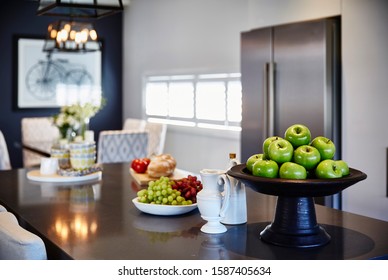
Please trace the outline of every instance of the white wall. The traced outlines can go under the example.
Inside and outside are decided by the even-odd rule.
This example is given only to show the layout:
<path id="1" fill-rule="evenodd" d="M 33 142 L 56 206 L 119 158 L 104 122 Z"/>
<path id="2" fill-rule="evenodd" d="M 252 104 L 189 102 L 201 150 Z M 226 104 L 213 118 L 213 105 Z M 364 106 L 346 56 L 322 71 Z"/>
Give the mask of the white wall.
<path id="1" fill-rule="evenodd" d="M 124 23 L 124 56 L 125 60 L 124 69 L 124 117 L 142 117 L 142 76 L 149 74 L 167 74 L 240 72 L 240 32 L 247 28 L 248 0 L 197 0 L 193 1 L 181 0 L 132 0 L 130 6 L 125 10 Z M 206 130 L 186 129 L 181 130 L 177 127 L 168 126 L 165 151 L 172 154 L 177 160 L 179 168 L 197 172 L 203 168 L 224 168 L 228 160 L 228 152 L 240 153 L 239 133 L 223 133 L 219 132 L 207 136 Z"/>
<path id="2" fill-rule="evenodd" d="M 338 15 L 342 15 L 343 89 L 343 158 L 349 162 L 351 166 L 367 173 L 367 180 L 349 188 L 344 193 L 344 210 L 381 219 L 388 220 L 388 199 L 385 195 L 387 166 L 385 160 L 388 132 L 383 120 L 388 119 L 386 107 L 388 96 L 385 92 L 388 87 L 388 34 L 385 29 L 388 24 L 388 1 L 384 0 L 192 0 L 132 0 L 129 9 L 125 10 L 124 43 L 125 58 L 124 71 L 124 117 L 142 117 L 141 80 L 143 74 L 169 74 L 198 72 L 239 71 L 240 63 L 240 32 L 255 28 Z M 197 171 L 202 167 L 224 167 L 227 154 L 233 150 L 239 153 L 239 137 L 225 138 L 222 133 L 208 136 L 203 131 L 190 133 L 169 128 L 167 137 L 166 150 L 176 156 L 181 168 Z"/>
<path id="3" fill-rule="evenodd" d="M 341 0 L 249 0 L 249 24 L 251 28 L 257 28 L 282 24 L 287 23 L 309 20 L 339 15 L 341 12 Z"/>
<path id="4" fill-rule="evenodd" d="M 344 193 L 344 210 L 378 218 L 388 221 L 388 200 L 386 196 L 386 178 L 387 174 L 386 155 L 386 149 L 388 145 L 388 126 L 386 122 L 388 118 L 388 34 L 387 30 L 388 22 L 388 1 L 382 0 L 343 0 L 342 10 L 343 18 L 342 38 L 343 56 L 343 100 L 344 104 L 343 117 L 343 157 L 350 162 L 350 165 L 365 172 L 368 176 L 367 180 L 347 189 Z"/>

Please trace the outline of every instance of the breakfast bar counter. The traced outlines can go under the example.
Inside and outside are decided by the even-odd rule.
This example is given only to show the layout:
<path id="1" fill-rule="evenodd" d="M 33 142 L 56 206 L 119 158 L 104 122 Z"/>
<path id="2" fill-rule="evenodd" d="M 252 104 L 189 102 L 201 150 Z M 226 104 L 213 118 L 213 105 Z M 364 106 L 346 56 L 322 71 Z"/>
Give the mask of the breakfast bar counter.
<path id="1" fill-rule="evenodd" d="M 17 169 L 0 172 L 0 204 L 16 215 L 21 225 L 40 236 L 45 243 L 49 259 L 103 260 L 114 259 L 141 260 L 154 259 L 170 260 L 179 259 L 187 260 L 194 259 L 330 259 L 336 260 L 347 259 L 364 259 L 385 258 L 388 254 L 388 222 L 378 220 L 317 205 L 315 206 L 318 223 L 330 234 L 331 240 L 327 245 L 310 248 L 291 248 L 269 244 L 260 239 L 259 234 L 273 219 L 276 205 L 276 197 L 255 192 L 247 188 L 248 223 L 229 227 L 227 232 L 222 234 L 204 234 L 200 229 L 205 222 L 201 217 L 197 208 L 186 214 L 171 216 L 159 216 L 142 213 L 134 205 L 132 201 L 140 187 L 133 179 L 130 173 L 128 164 L 103 164 L 102 180 L 75 182 L 38 182 L 27 179 L 27 173 L 32 169 Z M 356 183 L 353 187 L 360 187 Z"/>

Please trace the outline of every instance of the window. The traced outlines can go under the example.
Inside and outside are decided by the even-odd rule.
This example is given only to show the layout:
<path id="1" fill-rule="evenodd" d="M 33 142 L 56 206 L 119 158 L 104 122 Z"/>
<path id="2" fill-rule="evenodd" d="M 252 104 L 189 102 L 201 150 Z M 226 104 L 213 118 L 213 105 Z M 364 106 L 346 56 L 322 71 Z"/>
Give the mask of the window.
<path id="1" fill-rule="evenodd" d="M 242 95 L 240 77 L 240 73 L 233 73 L 231 74 L 180 75 L 170 76 L 152 76 L 146 77 L 144 89 L 145 97 L 145 113 L 147 117 L 156 121 L 179 125 L 232 130 L 241 131 L 242 101 Z"/>

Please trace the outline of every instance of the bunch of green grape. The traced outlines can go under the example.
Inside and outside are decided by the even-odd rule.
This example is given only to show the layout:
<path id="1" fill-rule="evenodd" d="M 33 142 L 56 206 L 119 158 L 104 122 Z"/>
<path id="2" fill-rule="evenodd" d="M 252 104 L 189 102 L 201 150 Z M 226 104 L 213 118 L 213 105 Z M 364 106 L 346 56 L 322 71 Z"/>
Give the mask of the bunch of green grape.
<path id="1" fill-rule="evenodd" d="M 143 189 L 137 192 L 138 201 L 144 203 L 156 204 L 167 205 L 188 205 L 192 204 L 192 200 L 187 200 L 182 196 L 180 191 L 172 188 L 175 183 L 174 180 L 171 180 L 167 177 L 160 177 L 159 179 L 154 181 L 149 181 L 147 189 Z"/>

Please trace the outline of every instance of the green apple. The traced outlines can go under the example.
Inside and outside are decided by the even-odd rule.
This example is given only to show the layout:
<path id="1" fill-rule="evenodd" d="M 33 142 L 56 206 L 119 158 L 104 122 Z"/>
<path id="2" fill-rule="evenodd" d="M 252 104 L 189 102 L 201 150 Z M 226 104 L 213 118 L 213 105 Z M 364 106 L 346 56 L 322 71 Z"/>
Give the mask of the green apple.
<path id="1" fill-rule="evenodd" d="M 342 175 L 342 176 L 346 176 L 350 174 L 349 166 L 348 166 L 347 162 L 346 162 L 343 160 L 336 160 L 336 165 L 341 169 Z"/>
<path id="2" fill-rule="evenodd" d="M 295 148 L 299 147 L 300 146 L 309 144 L 311 140 L 311 133 L 308 127 L 302 124 L 295 124 L 287 128 L 284 135 L 284 139 L 288 140 L 293 146 Z"/>
<path id="3" fill-rule="evenodd" d="M 247 159 L 246 164 L 247 169 L 251 172 L 252 172 L 252 168 L 254 163 L 258 160 L 264 159 L 263 158 L 263 154 L 255 154 L 251 156 Z"/>
<path id="4" fill-rule="evenodd" d="M 322 161 L 318 164 L 318 165 L 315 171 L 317 178 L 324 179 L 341 178 L 342 176 L 342 171 L 340 167 L 338 165 L 335 160 L 327 159 Z"/>
<path id="5" fill-rule="evenodd" d="M 322 136 L 317 136 L 319 137 L 315 137 L 310 144 L 312 146 L 316 148 L 317 148 L 321 155 L 321 160 L 329 159 L 333 159 L 334 155 L 335 155 L 336 149 L 335 145 L 332 140 L 326 137 Z"/>
<path id="6" fill-rule="evenodd" d="M 285 179 L 305 179 L 307 178 L 307 174 L 306 170 L 303 166 L 293 162 L 285 162 L 280 166 L 279 173 L 279 177 Z"/>
<path id="7" fill-rule="evenodd" d="M 279 139 L 283 139 L 281 137 L 277 136 L 272 136 L 267 138 L 266 138 L 263 143 L 263 152 L 264 158 L 269 159 L 268 149 L 270 144 L 274 141 Z"/>
<path id="8" fill-rule="evenodd" d="M 269 145 L 268 149 L 269 159 L 273 160 L 279 164 L 279 165 L 285 162 L 288 162 L 292 160 L 294 150 L 292 144 L 288 141 L 284 139 L 279 139 L 274 141 Z"/>
<path id="9" fill-rule="evenodd" d="M 297 147 L 294 152 L 294 156 L 293 161 L 298 164 L 302 165 L 306 170 L 311 170 L 315 168 L 321 160 L 321 157 L 319 151 L 315 147 L 308 145 L 303 145 L 298 147 Z"/>
<path id="10" fill-rule="evenodd" d="M 255 176 L 265 177 L 270 178 L 274 178 L 278 177 L 279 168 L 277 163 L 273 160 L 263 159 L 264 160 L 259 160 L 254 163 L 252 169 L 252 174 Z"/>

